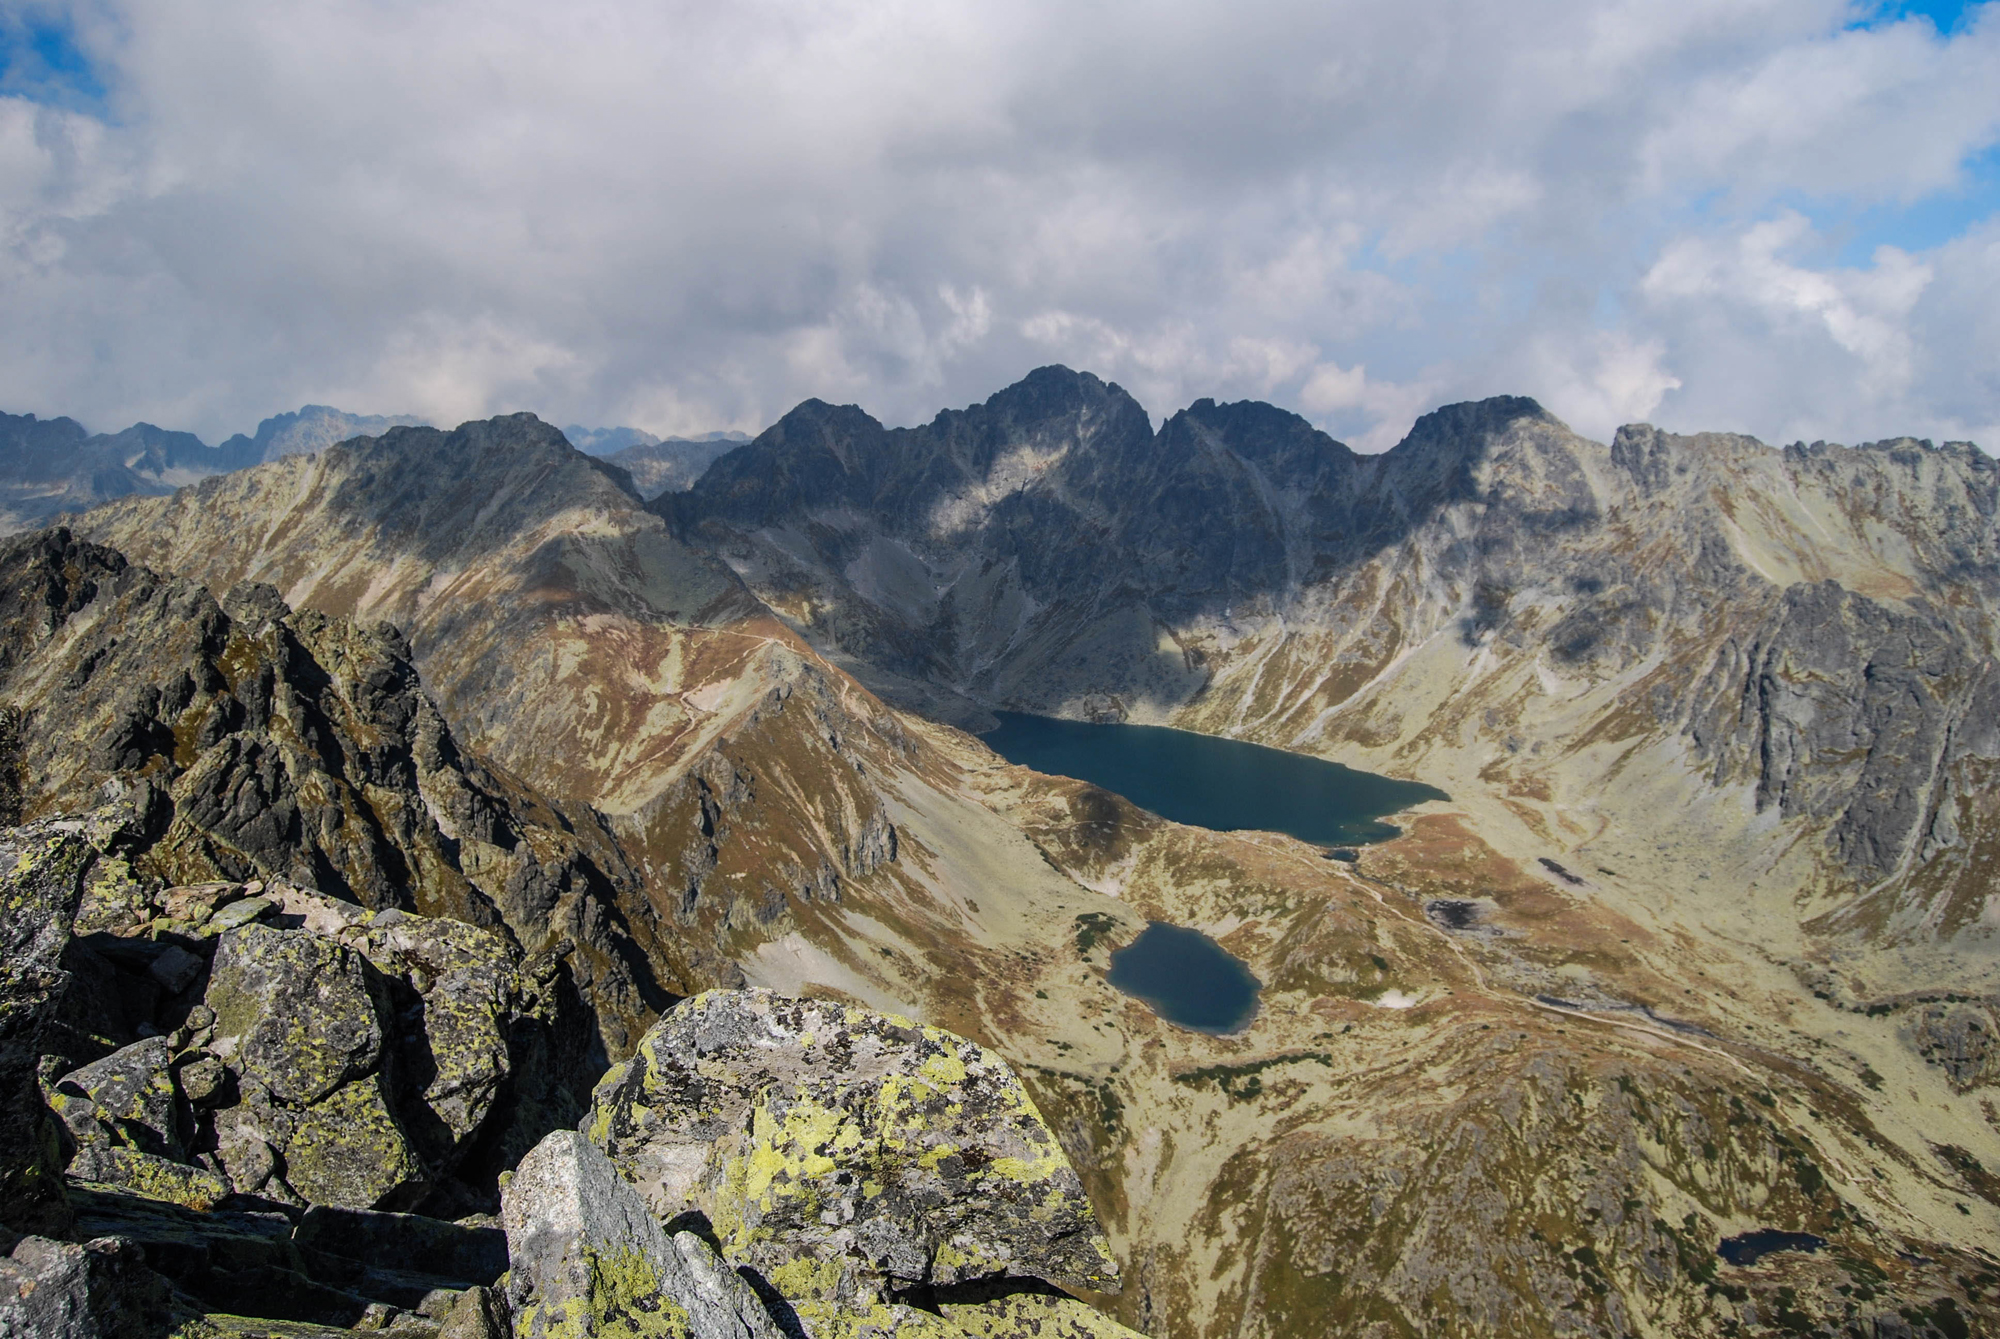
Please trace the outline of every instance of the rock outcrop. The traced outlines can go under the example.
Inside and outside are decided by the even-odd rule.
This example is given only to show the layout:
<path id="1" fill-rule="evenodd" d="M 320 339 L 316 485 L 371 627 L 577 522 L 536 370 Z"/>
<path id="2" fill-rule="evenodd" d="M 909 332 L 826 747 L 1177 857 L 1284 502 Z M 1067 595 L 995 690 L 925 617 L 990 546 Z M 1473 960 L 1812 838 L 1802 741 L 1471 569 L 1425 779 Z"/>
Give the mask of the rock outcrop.
<path id="1" fill-rule="evenodd" d="M 36 1081 L 42 1041 L 70 978 L 61 965 L 83 889 L 83 878 L 93 853 L 75 823 L 51 822 L 0 832 L 0 1225 L 19 1231 L 47 1230 L 67 1225 L 67 1209 L 62 1196 L 56 1131 Z"/>
<path id="2" fill-rule="evenodd" d="M 1112 1288 L 1118 1274 L 1075 1172 L 1005 1062 L 964 1038 L 853 1007 L 750 992 L 712 992 L 683 1003 L 653 1028 L 632 1062 L 605 1075 L 585 1129 L 547 1129 L 549 1078 L 523 1062 L 518 1032 L 535 1027 L 535 981 L 501 930 L 377 910 L 285 885 L 114 886 L 112 925 L 74 941 L 96 966 L 67 979 L 53 969 L 111 821 L 11 829 L 3 852 L 15 858 L 9 903 L 35 930 L 16 934 L 43 1018 L 69 1004 L 67 1042 L 89 1041 L 106 1052 L 77 1065 L 54 1053 L 7 1076 L 36 1106 L 46 1091 L 64 1138 L 43 1114 L 42 1161 L 13 1177 L 12 1222 L 45 1228 L 43 1236 L 7 1231 L 0 1267 L 0 1335 L 151 1339 L 373 1331 L 420 1339 L 823 1339 L 895 1334 L 931 1339 L 1130 1336 L 1053 1286 Z M 475 1210 L 457 1221 L 387 1209 Z"/>
<path id="3" fill-rule="evenodd" d="M 118 965 L 83 988 L 100 996 L 79 1012 L 87 1037 L 108 1045 L 126 1028 L 152 1032 L 52 1079 L 49 1096 L 76 1150 L 70 1173 L 203 1209 L 232 1193 L 361 1209 L 443 1205 L 496 1208 L 494 1178 L 549 1128 L 575 1119 L 588 1060 L 563 1051 L 580 1043 L 580 1018 L 565 1004 L 554 962 L 529 960 L 496 929 L 361 907 L 290 886 L 209 885 L 156 892 L 148 906 L 204 916 L 199 925 L 158 916 L 141 933 L 86 935 L 78 948 Z M 159 990 L 159 967 L 170 953 L 193 962 L 172 994 Z"/>
<path id="4" fill-rule="evenodd" d="M 143 1249 L 128 1239 L 113 1235 L 76 1244 L 30 1235 L 14 1243 L 10 1254 L 0 1260 L 0 1339 L 156 1339 L 166 1333 L 175 1318 L 166 1281 L 146 1266 Z"/>
<path id="5" fill-rule="evenodd" d="M 1014 1277 L 1103 1292 L 1118 1290 L 1118 1270 L 1075 1172 L 1017 1078 L 998 1056 L 965 1038 L 852 1006 L 752 991 L 708 992 L 682 1003 L 649 1032 L 634 1057 L 599 1084 L 587 1130 L 663 1218 L 693 1210 L 709 1219 L 728 1258 L 756 1267 L 795 1305 L 865 1309 L 902 1292 Z"/>
<path id="6" fill-rule="evenodd" d="M 27 777 L 19 802 L 27 816 L 95 809 L 107 792 L 121 794 L 131 813 L 113 856 L 133 876 L 182 885 L 278 880 L 325 891 L 371 910 L 402 909 L 477 925 L 501 925 L 529 951 L 558 953 L 598 1014 L 606 1046 L 622 1051 L 669 996 L 612 905 L 628 894 L 635 877 L 593 815 L 571 816 L 463 752 L 424 690 L 399 633 L 287 607 L 268 586 L 242 585 L 219 602 L 201 585 L 163 578 L 57 528 L 0 544 L 0 699 L 12 710 L 11 763 Z M 85 911 L 90 929 L 132 915 L 106 903 Z M 182 917 L 200 924 L 211 911 L 191 892 Z"/>

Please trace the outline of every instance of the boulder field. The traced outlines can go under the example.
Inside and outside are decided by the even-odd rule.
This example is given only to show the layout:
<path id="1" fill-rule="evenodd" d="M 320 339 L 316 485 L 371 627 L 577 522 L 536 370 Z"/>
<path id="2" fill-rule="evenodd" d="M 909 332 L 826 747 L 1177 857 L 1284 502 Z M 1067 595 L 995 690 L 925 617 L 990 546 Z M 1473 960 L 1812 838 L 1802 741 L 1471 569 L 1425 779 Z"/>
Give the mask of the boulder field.
<path id="1" fill-rule="evenodd" d="M 749 1339 L 1131 1334 L 1064 1290 L 1116 1292 L 1119 1272 L 1077 1175 L 1019 1080 L 994 1052 L 954 1034 L 867 1009 L 752 990 L 710 990 L 668 1009 L 631 1057 L 584 1091 L 566 1058 L 589 1028 L 563 1016 L 555 963 L 522 952 L 502 928 L 376 909 L 276 880 L 147 887 L 117 855 L 126 816 L 115 809 L 0 831 L 0 1337 L 288 1339 L 362 1331 L 424 1339 Z"/>

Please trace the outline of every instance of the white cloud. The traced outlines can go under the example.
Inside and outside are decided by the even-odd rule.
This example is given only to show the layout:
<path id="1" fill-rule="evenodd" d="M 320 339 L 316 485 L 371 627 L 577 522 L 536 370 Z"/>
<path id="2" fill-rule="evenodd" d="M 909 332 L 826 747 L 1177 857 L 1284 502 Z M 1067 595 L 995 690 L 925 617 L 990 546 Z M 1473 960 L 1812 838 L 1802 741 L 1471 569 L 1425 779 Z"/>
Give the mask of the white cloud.
<path id="1" fill-rule="evenodd" d="M 1597 433 L 1624 416 L 1660 415 L 1676 425 L 1852 437 L 2000 421 L 1991 361 L 1995 264 L 1989 232 L 1843 266 L 1810 209 L 1913 200 L 1957 186 L 1968 157 L 2000 136 L 2000 5 L 1985 5 L 1947 42 L 1918 22 L 1849 31 L 1846 0 L 1446 0 L 1424 7 L 1369 0 L 873 0 L 532 4 L 524 0 L 84 1 L 73 12 L 108 92 L 103 117 L 0 100 L 0 408 L 73 413 L 102 428 L 144 417 L 220 435 L 307 399 L 443 417 L 529 407 L 558 422 L 624 420 L 662 432 L 759 427 L 806 395 L 856 401 L 894 423 L 983 397 L 1040 362 L 1061 359 L 1122 382 L 1158 416 L 1200 396 L 1273 398 L 1372 449 L 1442 398 L 1529 393 Z"/>
<path id="2" fill-rule="evenodd" d="M 1665 367 L 1666 345 L 1661 339 L 1636 339 L 1622 331 L 1584 330 L 1553 332 L 1535 341 L 1527 353 L 1544 405 L 1582 432 L 1605 440 L 1621 424 L 1647 420 L 1659 407 L 1667 394 L 1684 383 Z"/>
<path id="3" fill-rule="evenodd" d="M 1660 302 L 1693 301 L 1711 305 L 1735 304 L 1750 310 L 1769 324 L 1776 336 L 1795 335 L 1800 325 L 1816 330 L 1854 358 L 1854 374 L 1879 394 L 1906 389 L 1913 375 L 1916 349 L 1906 318 L 1934 276 L 1933 269 L 1894 247 L 1878 247 L 1871 268 L 1815 270 L 1791 263 L 1782 255 L 1810 235 L 1810 223 L 1797 213 L 1791 212 L 1751 227 L 1734 239 L 1685 238 L 1671 244 L 1641 282 L 1641 293 Z"/>

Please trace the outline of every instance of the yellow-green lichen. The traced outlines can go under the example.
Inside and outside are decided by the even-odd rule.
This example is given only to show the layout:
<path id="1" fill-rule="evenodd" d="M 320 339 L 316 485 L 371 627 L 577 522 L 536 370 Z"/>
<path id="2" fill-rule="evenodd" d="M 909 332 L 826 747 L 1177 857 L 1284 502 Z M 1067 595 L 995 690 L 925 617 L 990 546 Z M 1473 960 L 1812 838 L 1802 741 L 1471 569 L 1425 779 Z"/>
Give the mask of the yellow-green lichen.
<path id="1" fill-rule="evenodd" d="M 342 1087 L 294 1117 L 289 1135 L 284 1141 L 285 1181 L 311 1202 L 370 1208 L 394 1187 L 418 1175 L 421 1170 L 380 1089 L 379 1077 L 371 1077 Z"/>
<path id="2" fill-rule="evenodd" d="M 967 1069 L 963 1061 L 952 1051 L 947 1051 L 926 1058 L 919 1071 L 923 1079 L 939 1090 L 957 1086 L 966 1080 Z"/>
<path id="3" fill-rule="evenodd" d="M 769 1272 L 769 1282 L 787 1299 L 809 1299 L 835 1296 L 839 1292 L 846 1266 L 840 1258 L 822 1259 L 799 1254 L 786 1260 Z"/>
<path id="4" fill-rule="evenodd" d="M 878 1302 L 856 1307 L 827 1302 L 803 1302 L 795 1308 L 812 1339 L 966 1339 L 964 1331 L 943 1318 L 903 1304 Z"/>
<path id="5" fill-rule="evenodd" d="M 516 1320 L 516 1332 L 531 1339 L 692 1339 L 691 1318 L 684 1307 L 667 1294 L 652 1261 L 639 1251 L 607 1253 L 585 1248 L 582 1261 L 583 1295 L 530 1303 Z"/>

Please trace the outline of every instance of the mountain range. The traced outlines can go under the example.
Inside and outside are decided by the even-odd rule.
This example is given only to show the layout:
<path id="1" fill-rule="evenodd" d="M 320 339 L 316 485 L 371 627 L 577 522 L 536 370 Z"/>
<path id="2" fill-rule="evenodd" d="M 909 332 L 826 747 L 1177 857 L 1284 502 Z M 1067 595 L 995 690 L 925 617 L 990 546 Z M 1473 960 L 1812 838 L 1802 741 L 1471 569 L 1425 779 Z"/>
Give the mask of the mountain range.
<path id="1" fill-rule="evenodd" d="M 263 419 L 253 435 L 236 434 L 213 448 L 191 434 L 139 423 L 120 432 L 91 434 L 73 419 L 0 413 L 0 534 L 31 528 L 62 514 L 81 511 L 128 495 L 162 495 L 198 479 L 298 454 L 311 454 L 342 441 L 424 421 L 410 416 L 357 415 L 321 404 Z M 748 439 L 740 433 L 716 432 L 693 438 L 660 438 L 635 427 L 591 428 L 572 426 L 565 433 L 580 450 L 608 457 L 631 473 L 644 497 L 689 487 L 718 455 Z"/>
<path id="2" fill-rule="evenodd" d="M 0 688 L 23 769 L 16 816 L 36 821 L 116 795 L 139 815 L 130 868 L 152 880 L 289 878 L 362 903 L 504 927 L 523 950 L 558 955 L 605 1061 L 624 1061 L 672 1001 L 717 986 L 832 998 L 950 1028 L 1006 1057 L 1077 1169 L 1124 1274 L 1123 1293 L 1085 1299 L 1150 1335 L 1967 1334 L 2000 1323 L 2000 902 L 1995 901 L 2000 465 L 1967 443 L 1794 444 L 1630 426 L 1599 444 L 1520 397 L 1443 407 L 1384 455 L 1362 456 L 1272 405 L 1199 401 L 1158 427 L 1124 390 L 1084 373 L 1045 367 L 983 403 L 904 430 L 813 400 L 663 492 L 527 414 L 439 429 L 400 425 L 165 490 L 166 478 L 0 550 Z M 1002 710 L 1179 727 L 1282 747 L 1443 788 L 1350 863 L 1289 837 L 1173 825 L 1093 786 L 1008 765 L 975 737 Z M 1106 982 L 1107 955 L 1153 920 L 1204 929 L 1263 983 L 1257 1021 L 1229 1037 L 1174 1029 Z M 1783 1233 L 1793 1249 L 1717 1255 Z"/>

